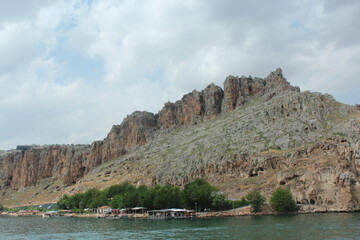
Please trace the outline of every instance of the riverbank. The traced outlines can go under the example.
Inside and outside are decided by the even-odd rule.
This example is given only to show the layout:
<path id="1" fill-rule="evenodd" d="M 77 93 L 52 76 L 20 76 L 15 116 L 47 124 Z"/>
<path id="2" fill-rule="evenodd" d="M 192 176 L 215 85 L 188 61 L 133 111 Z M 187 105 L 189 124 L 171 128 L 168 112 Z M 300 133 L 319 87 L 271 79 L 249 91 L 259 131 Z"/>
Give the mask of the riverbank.
<path id="1" fill-rule="evenodd" d="M 224 211 L 196 212 L 196 218 L 222 218 L 226 217 L 247 216 L 255 216 L 278 215 L 283 215 L 272 210 L 270 206 L 265 205 L 264 209 L 260 212 L 254 213 L 251 206 L 247 206 L 239 208 Z M 148 219 L 148 213 L 140 214 L 106 214 L 108 215 L 93 213 L 65 213 L 60 217 L 81 218 L 94 218 L 117 219 Z M 24 213 L 4 212 L 0 212 L 0 216 L 18 217 L 22 217 L 37 216 L 42 217 L 42 212 L 36 213 Z M 336 210 L 332 211 L 325 210 L 323 211 L 304 211 L 301 209 L 300 211 L 289 214 L 297 214 L 302 215 L 320 213 L 353 213 L 353 211 Z"/>
<path id="2" fill-rule="evenodd" d="M 240 216 L 255 215 L 252 211 L 252 206 L 248 206 L 240 208 L 225 211 L 209 212 L 197 212 L 196 215 L 197 218 L 210 218 L 229 217 Z M 86 218 L 111 218 L 128 219 L 126 218 L 133 219 L 144 219 L 148 218 L 148 213 L 140 214 L 109 214 L 103 215 L 105 214 L 85 213 L 81 214 L 77 213 L 66 213 L 61 215 L 63 217 Z M 2 212 L 2 216 L 19 217 L 38 216 L 42 216 L 42 212 L 29 214 L 29 213 Z"/>

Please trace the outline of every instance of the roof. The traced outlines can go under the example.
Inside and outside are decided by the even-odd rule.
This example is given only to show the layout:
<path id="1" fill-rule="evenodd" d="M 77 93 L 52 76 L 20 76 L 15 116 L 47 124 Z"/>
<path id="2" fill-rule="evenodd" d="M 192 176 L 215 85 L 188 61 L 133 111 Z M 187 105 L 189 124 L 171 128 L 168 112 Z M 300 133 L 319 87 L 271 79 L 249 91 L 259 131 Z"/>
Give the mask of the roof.
<path id="1" fill-rule="evenodd" d="M 103 206 L 99 207 L 99 209 L 106 209 L 111 207 L 108 206 Z"/>

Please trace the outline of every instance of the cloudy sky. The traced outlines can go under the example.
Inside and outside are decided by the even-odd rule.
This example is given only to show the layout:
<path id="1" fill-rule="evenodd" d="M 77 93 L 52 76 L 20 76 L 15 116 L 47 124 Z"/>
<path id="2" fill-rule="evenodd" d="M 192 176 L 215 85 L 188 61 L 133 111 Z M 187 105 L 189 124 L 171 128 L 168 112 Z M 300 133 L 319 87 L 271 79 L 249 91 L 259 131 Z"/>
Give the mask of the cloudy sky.
<path id="1" fill-rule="evenodd" d="M 226 76 L 231 75 L 265 77 L 270 72 L 281 66 L 288 81 L 302 89 L 332 94 L 336 100 L 350 104 L 360 103 L 360 27 L 360 0 L 301 1 L 295 0 L 260 1 L 220 0 L 93 0 L 33 0 L 0 0 L 0 149 L 10 149 L 22 144 L 88 143 L 104 138 L 113 124 L 119 124 L 126 115 L 138 110 L 157 112 L 167 100 L 175 101 L 194 89 L 201 90 L 212 82 L 221 86 Z"/>

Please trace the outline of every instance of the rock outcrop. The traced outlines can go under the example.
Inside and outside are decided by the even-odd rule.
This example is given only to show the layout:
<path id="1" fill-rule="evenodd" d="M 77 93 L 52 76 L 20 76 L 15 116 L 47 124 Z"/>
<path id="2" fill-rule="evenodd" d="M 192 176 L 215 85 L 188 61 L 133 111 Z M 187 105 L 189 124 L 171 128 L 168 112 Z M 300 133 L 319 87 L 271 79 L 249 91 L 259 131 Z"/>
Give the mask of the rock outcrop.
<path id="1" fill-rule="evenodd" d="M 137 147 L 144 145 L 150 132 L 157 128 L 157 118 L 153 113 L 145 112 L 135 112 L 125 118 L 122 124 L 113 126 L 107 137 L 102 141 L 96 141 L 89 145 L 63 145 L 41 146 L 31 146 L 21 147 L 17 150 L 13 150 L 2 154 L 0 157 L 2 184 L 3 187 L 11 187 L 16 189 L 20 187 L 27 187 L 35 185 L 40 181 L 44 179 L 51 179 L 51 181 L 61 180 L 65 185 L 74 184 L 93 168 L 118 157 L 124 155 L 129 151 Z"/>
<path id="2" fill-rule="evenodd" d="M 203 118 L 211 119 L 224 112 L 230 112 L 250 101 L 256 97 L 260 97 L 265 94 L 270 92 L 274 93 L 284 91 L 295 91 L 300 92 L 299 88 L 291 86 L 282 75 L 281 68 L 269 74 L 265 79 L 246 77 L 240 77 L 242 78 L 231 76 L 227 77 L 224 83 L 224 90 L 213 84 L 206 87 L 203 91 L 199 92 L 195 90 L 192 92 L 186 95 L 180 100 L 174 103 L 167 102 L 158 114 L 158 124 L 159 128 L 169 128 L 172 126 L 189 124 Z"/>
<path id="3" fill-rule="evenodd" d="M 9 153 L 5 154 L 0 157 L 1 161 L 2 185 L 4 187 L 11 187 L 16 189 L 20 187 L 27 187 L 35 185 L 41 180 L 46 179 L 53 181 L 56 179 L 60 179 L 67 184 L 75 183 L 77 179 L 83 177 L 86 169 L 83 164 L 87 161 L 87 159 L 90 148 L 85 145 L 54 145 L 50 146 L 37 146 L 24 150 L 13 151 Z"/>
<path id="4" fill-rule="evenodd" d="M 304 211 L 345 211 L 360 210 L 359 170 L 360 166 L 360 114 L 358 108 L 336 102 L 330 95 L 310 92 L 300 92 L 299 88 L 291 86 L 283 76 L 280 68 L 263 79 L 248 77 L 226 77 L 223 89 L 211 83 L 202 91 L 193 91 L 174 103 L 169 102 L 156 114 L 138 111 L 126 117 L 120 125 L 114 125 L 105 139 L 85 145 L 20 146 L 17 150 L 4 151 L 0 152 L 0 185 L 4 192 L 9 188 L 20 189 L 44 185 L 42 192 L 37 192 L 37 196 L 64 189 L 70 193 L 83 190 L 94 185 L 102 187 L 108 184 L 127 181 L 136 184 L 167 184 L 182 185 L 197 177 L 207 178 L 232 198 L 241 197 L 254 188 L 269 196 L 276 187 L 289 187 Z"/>

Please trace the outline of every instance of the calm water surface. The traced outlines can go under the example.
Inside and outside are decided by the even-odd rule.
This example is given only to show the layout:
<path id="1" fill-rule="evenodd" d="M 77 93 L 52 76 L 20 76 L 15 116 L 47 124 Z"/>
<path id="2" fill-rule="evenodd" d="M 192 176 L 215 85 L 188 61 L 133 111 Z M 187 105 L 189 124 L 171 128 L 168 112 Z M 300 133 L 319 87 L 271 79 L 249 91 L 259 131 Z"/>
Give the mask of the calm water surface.
<path id="1" fill-rule="evenodd" d="M 43 219 L 39 217 L 0 217 L 0 240 L 14 240 L 27 239 L 31 240 L 50 239 L 85 239 L 89 240 L 108 239 L 222 239 L 274 239 L 279 240 L 302 239 L 316 240 L 323 239 L 341 240 L 350 239 L 360 239 L 360 213 L 336 213 L 334 214 L 319 214 L 287 216 L 255 216 L 212 219 L 180 220 L 142 220 L 120 219 L 93 219 L 61 218 Z"/>

